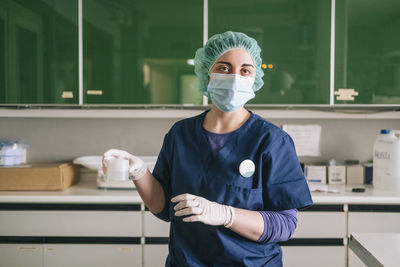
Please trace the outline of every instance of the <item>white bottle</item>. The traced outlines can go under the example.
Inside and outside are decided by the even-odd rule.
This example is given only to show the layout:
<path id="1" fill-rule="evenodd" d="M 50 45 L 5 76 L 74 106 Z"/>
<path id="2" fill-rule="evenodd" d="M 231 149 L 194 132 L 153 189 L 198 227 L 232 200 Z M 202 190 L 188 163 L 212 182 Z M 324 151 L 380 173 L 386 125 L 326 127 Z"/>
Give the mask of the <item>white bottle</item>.
<path id="1" fill-rule="evenodd" d="M 394 191 L 400 191 L 400 131 L 392 130 L 381 130 L 381 134 L 377 136 L 374 143 L 373 156 L 373 184 L 375 188 L 376 188 Z"/>

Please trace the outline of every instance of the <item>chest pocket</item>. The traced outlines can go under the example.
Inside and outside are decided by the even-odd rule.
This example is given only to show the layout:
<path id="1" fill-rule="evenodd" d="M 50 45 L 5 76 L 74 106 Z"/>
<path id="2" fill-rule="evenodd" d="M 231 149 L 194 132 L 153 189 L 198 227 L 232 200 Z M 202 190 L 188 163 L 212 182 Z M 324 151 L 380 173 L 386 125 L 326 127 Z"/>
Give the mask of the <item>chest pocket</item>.
<path id="1" fill-rule="evenodd" d="M 215 176 L 215 179 L 208 183 L 207 190 L 204 195 L 208 199 L 222 204 L 229 205 L 234 207 L 246 209 L 251 210 L 262 210 L 263 206 L 263 199 L 262 188 L 251 188 L 251 186 L 243 186 L 243 184 L 237 183 L 227 183 Z M 233 177 L 239 179 L 241 177 Z M 249 179 L 248 177 L 243 179 Z"/>

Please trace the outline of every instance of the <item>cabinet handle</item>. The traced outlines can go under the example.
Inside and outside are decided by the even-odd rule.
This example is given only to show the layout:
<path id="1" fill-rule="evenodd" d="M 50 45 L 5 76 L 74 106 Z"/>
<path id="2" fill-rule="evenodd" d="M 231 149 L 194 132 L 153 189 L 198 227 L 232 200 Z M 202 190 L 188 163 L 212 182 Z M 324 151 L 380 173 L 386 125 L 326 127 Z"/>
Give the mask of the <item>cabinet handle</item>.
<path id="1" fill-rule="evenodd" d="M 337 92 L 336 90 L 334 93 L 337 97 L 336 96 L 336 100 L 353 101 L 354 101 L 354 96 L 358 96 L 360 94 L 353 88 L 348 89 L 346 88 L 339 88 Z"/>
<path id="2" fill-rule="evenodd" d="M 87 95 L 102 95 L 103 94 L 102 90 L 87 90 Z"/>
<path id="3" fill-rule="evenodd" d="M 118 249 L 122 252 L 131 252 L 132 250 L 132 248 L 128 247 L 121 247 Z"/>
<path id="4" fill-rule="evenodd" d="M 39 248 L 35 247 L 18 247 L 19 250 L 36 250 Z"/>
<path id="5" fill-rule="evenodd" d="M 73 92 L 71 91 L 63 91 L 62 96 L 62 98 L 73 98 Z"/>

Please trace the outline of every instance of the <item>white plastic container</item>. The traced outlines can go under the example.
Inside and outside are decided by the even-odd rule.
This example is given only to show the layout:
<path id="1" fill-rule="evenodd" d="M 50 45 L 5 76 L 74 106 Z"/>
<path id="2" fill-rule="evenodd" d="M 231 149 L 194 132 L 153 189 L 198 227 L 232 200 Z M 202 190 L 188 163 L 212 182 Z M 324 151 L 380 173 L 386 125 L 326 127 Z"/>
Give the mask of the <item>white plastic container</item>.
<path id="1" fill-rule="evenodd" d="M 116 158 L 109 161 L 107 173 L 107 179 L 121 181 L 128 181 L 129 179 L 129 160 L 120 158 Z"/>
<path id="2" fill-rule="evenodd" d="M 373 151 L 373 184 L 375 188 L 393 190 L 400 192 L 400 130 L 381 130 L 381 134 L 377 136 L 375 141 Z"/>

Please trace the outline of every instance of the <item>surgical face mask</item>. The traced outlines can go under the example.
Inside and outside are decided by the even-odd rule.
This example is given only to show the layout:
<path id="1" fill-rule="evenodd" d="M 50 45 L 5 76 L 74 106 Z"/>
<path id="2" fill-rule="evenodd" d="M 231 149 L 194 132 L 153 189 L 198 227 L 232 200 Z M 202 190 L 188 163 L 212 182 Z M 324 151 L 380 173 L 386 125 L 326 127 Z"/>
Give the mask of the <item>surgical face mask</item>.
<path id="1" fill-rule="evenodd" d="M 207 90 L 212 100 L 219 109 L 225 112 L 229 112 L 234 111 L 241 107 L 251 99 L 255 97 L 253 86 L 255 79 L 254 77 L 245 77 L 240 75 L 234 74 L 229 74 L 211 73 L 209 82 Z"/>

